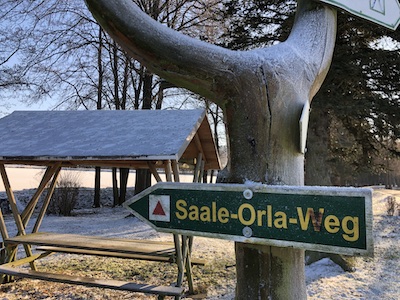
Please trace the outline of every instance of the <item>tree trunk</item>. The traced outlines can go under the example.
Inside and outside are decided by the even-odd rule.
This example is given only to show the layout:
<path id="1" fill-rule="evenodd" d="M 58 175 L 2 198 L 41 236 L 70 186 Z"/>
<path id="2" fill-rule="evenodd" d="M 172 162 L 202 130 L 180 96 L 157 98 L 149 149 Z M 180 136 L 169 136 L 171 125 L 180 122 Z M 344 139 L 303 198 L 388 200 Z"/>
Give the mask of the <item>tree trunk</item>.
<path id="1" fill-rule="evenodd" d="M 127 189 L 127 185 L 129 174 L 129 168 L 120 168 L 120 191 L 118 204 L 121 205 L 125 202 L 126 198 Z"/>
<path id="2" fill-rule="evenodd" d="M 215 102 L 223 110 L 227 128 L 230 157 L 222 182 L 233 183 L 241 183 L 249 181 L 271 184 L 283 184 L 300 186 L 304 184 L 304 157 L 299 150 L 299 119 L 304 105 L 311 100 L 321 85 L 328 71 L 332 57 L 336 31 L 336 16 L 334 11 L 309 0 L 298 0 L 298 12 L 294 26 L 288 40 L 272 47 L 248 51 L 232 51 L 211 45 L 174 32 L 145 15 L 130 0 L 85 0 L 94 15 L 111 36 L 118 41 L 127 52 L 138 59 L 152 71 L 171 83 L 191 90 Z M 245 299 L 306 299 L 304 267 L 304 250 L 236 243 L 237 281 L 236 299 L 240 300 Z"/>
<path id="3" fill-rule="evenodd" d="M 112 168 L 112 179 L 113 197 L 113 206 L 118 206 L 119 204 L 119 192 L 118 187 L 117 172 L 117 168 Z"/>
<path id="4" fill-rule="evenodd" d="M 310 116 L 308 135 L 308 144 L 306 153 L 305 176 L 305 184 L 307 185 L 332 186 L 332 174 L 331 167 L 329 163 L 330 127 L 331 118 L 329 112 L 319 107 L 313 109 L 313 112 Z M 312 251 L 306 251 L 305 256 L 305 260 L 306 266 L 324 258 L 329 258 L 338 265 L 345 271 L 351 272 L 354 271 L 354 259 L 346 257 L 337 254 Z"/>
<path id="5" fill-rule="evenodd" d="M 153 82 L 153 74 L 150 73 L 146 71 L 144 72 L 143 85 L 143 98 L 142 109 L 150 109 L 152 108 Z"/>
<path id="6" fill-rule="evenodd" d="M 146 169 L 136 169 L 135 189 L 135 195 L 139 193 L 147 188 L 151 186 L 151 173 Z"/>
<path id="7" fill-rule="evenodd" d="M 329 135 L 330 119 L 329 112 L 320 110 L 322 108 L 314 108 L 310 117 L 307 144 L 307 150 L 305 156 L 305 185 L 315 185 L 330 186 L 332 185 L 331 178 L 331 168 L 328 162 L 329 160 Z"/>
<path id="8" fill-rule="evenodd" d="M 283 90 L 279 87 L 280 79 L 274 78 L 275 74 L 266 70 L 255 74 L 243 74 L 243 89 L 248 90 L 246 97 L 233 98 L 232 102 L 240 105 L 224 108 L 229 139 L 230 160 L 228 164 L 228 175 L 224 178 L 224 182 L 242 183 L 248 180 L 276 185 L 284 184 L 300 186 L 304 184 L 304 159 L 298 149 L 298 123 L 304 96 L 298 94 L 296 87 L 288 86 Z M 306 299 L 306 294 L 304 271 L 304 251 L 296 249 L 272 247 L 240 243 L 235 243 L 236 254 L 237 282 L 236 299 Z M 259 91 L 251 92 L 245 86 L 261 80 L 272 83 Z M 247 101 L 250 97 L 251 102 Z"/>
<path id="9" fill-rule="evenodd" d="M 237 243 L 235 245 L 237 267 L 237 278 L 236 299 L 246 299 L 250 300 L 259 299 L 306 299 L 304 267 L 304 251 L 296 249 L 274 247 Z M 290 285 L 290 289 L 286 288 Z"/>
<path id="10" fill-rule="evenodd" d="M 153 74 L 152 74 L 147 71 L 143 72 L 143 98 L 142 109 L 151 109 L 152 105 L 153 78 Z M 136 169 L 135 190 L 135 194 L 136 194 L 151 186 L 151 174 L 150 170 L 146 169 Z"/>
<path id="11" fill-rule="evenodd" d="M 101 175 L 101 167 L 95 167 L 95 179 L 94 196 L 94 207 L 99 208 L 101 204 L 100 203 L 100 187 L 101 179 L 100 181 Z"/>
<path id="12" fill-rule="evenodd" d="M 103 31 L 101 27 L 99 27 L 98 38 L 99 42 L 98 51 L 97 61 L 98 69 L 98 75 L 99 75 L 98 79 L 97 96 L 97 110 L 101 110 L 102 108 L 102 104 L 103 82 L 103 77 L 104 75 L 102 59 L 103 39 Z M 100 207 L 100 186 L 101 168 L 96 166 L 95 171 L 95 176 L 94 199 L 94 207 Z"/>

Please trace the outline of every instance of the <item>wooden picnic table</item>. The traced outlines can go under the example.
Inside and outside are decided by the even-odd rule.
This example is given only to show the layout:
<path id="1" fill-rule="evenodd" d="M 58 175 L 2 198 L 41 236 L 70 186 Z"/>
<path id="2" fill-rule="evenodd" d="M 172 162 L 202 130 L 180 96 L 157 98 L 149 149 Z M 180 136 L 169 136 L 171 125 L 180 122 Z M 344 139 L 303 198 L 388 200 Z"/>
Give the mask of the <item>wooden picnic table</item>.
<path id="1" fill-rule="evenodd" d="M 164 169 L 167 181 L 179 182 L 179 162 L 194 164 L 194 182 L 200 182 L 203 178 L 204 171 L 221 168 L 207 119 L 203 111 L 88 111 L 16 112 L 0 120 L 0 134 L 2 138 L 2 144 L 0 148 L 0 171 L 18 233 L 15 237 L 9 235 L 0 209 L 0 230 L 7 254 L 0 266 L 0 273 L 4 274 L 3 280 L 10 276 L 16 276 L 91 286 L 158 294 L 160 299 L 169 296 L 180 298 L 183 293 L 182 284 L 186 273 L 190 292 L 194 292 L 191 269 L 193 264 L 203 264 L 204 262 L 191 258 L 192 246 L 192 237 L 173 235 L 174 242 L 164 242 L 144 240 L 127 240 L 112 238 L 43 232 L 39 230 L 55 189 L 60 172 L 63 167 L 85 166 L 118 167 L 141 169 L 149 169 L 158 182 L 162 180 L 157 170 Z M 70 276 L 37 271 L 35 261 L 55 252 L 148 260 L 177 264 L 177 280 L 174 286 L 155 286 L 146 284 Z M 15 197 L 5 167 L 10 164 L 35 165 L 47 166 L 46 170 L 36 191 L 22 212 L 18 210 Z M 31 233 L 26 230 L 42 195 L 46 193 Z M 24 248 L 25 258 L 17 258 L 17 249 L 20 244 Z M 18 268 L 23 264 L 30 264 L 30 270 Z M 122 124 L 127 127 L 120 131 L 114 130 Z M 35 254 L 32 245 L 36 245 Z"/>

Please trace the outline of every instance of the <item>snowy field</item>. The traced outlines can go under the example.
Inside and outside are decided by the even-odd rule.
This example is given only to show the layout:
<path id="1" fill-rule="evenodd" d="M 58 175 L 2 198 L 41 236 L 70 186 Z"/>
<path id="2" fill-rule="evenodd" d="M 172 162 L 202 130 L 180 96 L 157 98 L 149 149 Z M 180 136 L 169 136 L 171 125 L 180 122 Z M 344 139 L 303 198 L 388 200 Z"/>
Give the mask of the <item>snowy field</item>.
<path id="1" fill-rule="evenodd" d="M 336 265 L 332 263 L 329 259 L 325 259 L 306 267 L 307 288 L 309 299 L 363 299 L 367 300 L 372 299 L 387 299 L 396 300 L 400 299 L 400 217 L 397 212 L 397 216 L 388 216 L 386 205 L 388 196 L 393 196 L 397 198 L 397 203 L 400 203 L 400 190 L 393 190 L 375 189 L 373 197 L 373 205 L 374 219 L 373 223 L 374 243 L 374 258 L 357 258 L 355 272 L 350 273 L 344 272 Z"/>
<path id="2" fill-rule="evenodd" d="M 395 216 L 388 216 L 386 204 L 388 195 L 397 197 L 397 203 L 400 203 L 400 190 L 375 189 L 373 198 L 375 254 L 373 258 L 356 257 L 356 267 L 354 272 L 350 273 L 346 272 L 326 258 L 306 267 L 306 278 L 308 299 L 400 299 L 400 217 L 397 211 Z M 97 209 L 91 208 L 92 192 L 90 188 L 81 193 L 80 208 L 75 211 L 75 215 L 71 217 L 64 217 L 49 215 L 45 217 L 41 230 L 46 231 L 82 234 L 124 238 L 138 238 L 158 240 L 171 240 L 171 235 L 157 232 L 133 217 L 128 217 L 129 213 L 122 208 L 111 208 L 106 206 L 111 202 L 110 190 L 104 190 L 102 202 L 104 207 Z M 194 251 L 193 256 L 205 259 L 209 262 L 203 267 L 195 267 L 195 283 L 198 287 L 200 296 L 195 297 L 187 295 L 186 299 L 233 299 L 234 295 L 235 276 L 233 243 L 229 241 L 203 238 L 195 238 Z M 139 299 L 154 299 L 146 295 L 109 291 L 24 279 L 8 284 L 0 285 L 0 299 Z M 48 258 L 48 265 L 44 264 L 44 268 L 54 269 L 59 265 L 73 267 L 79 265 L 85 265 L 86 261 L 81 257 L 58 254 Z M 158 265 L 152 268 L 155 275 L 149 275 L 150 281 L 159 277 L 169 278 L 167 272 L 172 272 Z M 6 225 L 11 235 L 16 232 L 11 215 L 5 215 Z M 25 202 L 32 190 L 16 191 L 19 201 Z M 99 266 L 106 263 L 98 258 L 90 258 L 90 262 Z M 128 268 L 135 268 L 124 260 L 117 269 Z M 103 275 L 104 271 L 96 270 L 94 275 L 89 272 L 89 276 Z M 143 271 L 149 264 L 142 263 L 139 267 Z M 156 272 L 165 273 L 164 277 Z M 137 274 L 131 275 L 136 278 Z"/>
<path id="3" fill-rule="evenodd" d="M 37 188 L 46 168 L 40 167 L 31 167 L 9 166 L 6 169 L 10 182 L 11 186 L 15 191 L 33 188 Z M 62 169 L 60 176 L 66 173 L 70 174 L 79 180 L 80 186 L 88 188 L 94 188 L 94 180 L 95 176 L 93 167 L 86 169 Z M 101 175 L 101 188 L 112 187 L 112 173 L 110 169 L 103 169 Z M 135 173 L 131 171 L 128 180 L 128 187 L 134 186 L 135 180 Z M 181 175 L 179 179 L 183 182 L 192 182 L 192 175 Z M 0 180 L 0 192 L 5 190 L 2 180 Z M 163 181 L 165 181 L 165 175 L 161 173 L 160 175 Z M 152 177 L 152 184 L 156 183 L 154 177 Z"/>

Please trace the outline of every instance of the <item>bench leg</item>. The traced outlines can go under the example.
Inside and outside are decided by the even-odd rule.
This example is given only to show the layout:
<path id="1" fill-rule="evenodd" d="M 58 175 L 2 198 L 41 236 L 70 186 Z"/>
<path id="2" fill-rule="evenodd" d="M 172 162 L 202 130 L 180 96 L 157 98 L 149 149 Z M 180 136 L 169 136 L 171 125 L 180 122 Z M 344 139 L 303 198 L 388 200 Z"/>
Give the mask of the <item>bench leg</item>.
<path id="1" fill-rule="evenodd" d="M 191 244 L 191 237 L 185 236 L 181 236 L 181 244 L 179 248 L 180 236 L 174 234 L 175 245 L 177 252 L 178 275 L 177 284 L 178 287 L 182 286 L 185 272 L 188 280 L 189 293 L 194 294 L 194 287 L 192 273 L 192 266 L 190 257 L 191 253 L 190 254 Z"/>
<path id="2" fill-rule="evenodd" d="M 189 289 L 189 293 L 192 294 L 194 293 L 194 287 L 192 273 L 191 253 L 191 241 L 192 237 L 186 236 L 182 236 L 182 243 L 183 249 L 182 249 L 185 265 L 185 269 L 188 282 Z"/>
<path id="3" fill-rule="evenodd" d="M 23 235 L 27 234 L 25 233 L 25 227 L 22 221 L 21 215 L 19 213 L 17 206 L 16 199 L 12 190 L 4 164 L 0 164 L 0 171 L 3 181 L 4 188 L 5 188 L 9 203 L 13 214 L 14 220 L 18 230 L 18 234 Z M 30 245 L 23 245 L 27 257 L 32 256 L 32 251 Z M 30 264 L 32 270 L 36 270 L 36 267 L 33 261 Z"/>
<path id="4" fill-rule="evenodd" d="M 178 271 L 177 286 L 179 287 L 181 286 L 183 282 L 184 264 L 184 259 L 182 253 L 182 249 L 180 241 L 180 236 L 176 234 L 174 234 L 174 239 L 176 255 L 176 262 L 178 267 Z"/>
<path id="5" fill-rule="evenodd" d="M 16 246 L 14 247 L 5 246 L 4 249 L 4 260 L 0 263 L 3 264 L 10 263 L 16 259 L 17 248 Z M 4 274 L 1 274 L 0 277 L 0 283 L 9 283 L 13 281 L 14 280 L 13 276 Z"/>

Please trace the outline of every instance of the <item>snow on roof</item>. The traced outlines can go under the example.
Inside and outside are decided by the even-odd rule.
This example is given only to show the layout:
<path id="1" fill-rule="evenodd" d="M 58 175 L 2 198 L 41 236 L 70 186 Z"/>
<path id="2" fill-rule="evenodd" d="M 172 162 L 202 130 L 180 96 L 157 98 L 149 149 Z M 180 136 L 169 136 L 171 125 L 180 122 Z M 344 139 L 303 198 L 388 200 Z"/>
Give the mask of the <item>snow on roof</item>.
<path id="1" fill-rule="evenodd" d="M 186 150 L 200 127 L 208 129 L 208 131 L 201 130 L 207 134 L 204 140 L 209 144 L 210 130 L 204 110 L 114 110 L 110 111 L 100 110 L 92 111 L 16 111 L 0 120 L 0 134 L 1 138 L 0 153 L 0 160 L 57 160 L 61 161 L 68 160 L 157 160 L 172 159 L 179 160 Z M 212 140 L 213 149 L 216 150 Z"/>

